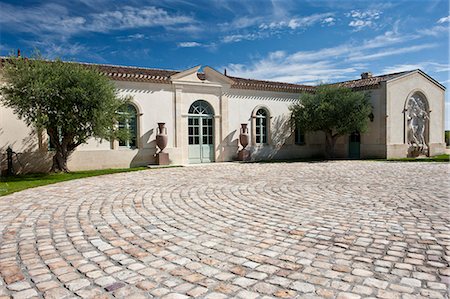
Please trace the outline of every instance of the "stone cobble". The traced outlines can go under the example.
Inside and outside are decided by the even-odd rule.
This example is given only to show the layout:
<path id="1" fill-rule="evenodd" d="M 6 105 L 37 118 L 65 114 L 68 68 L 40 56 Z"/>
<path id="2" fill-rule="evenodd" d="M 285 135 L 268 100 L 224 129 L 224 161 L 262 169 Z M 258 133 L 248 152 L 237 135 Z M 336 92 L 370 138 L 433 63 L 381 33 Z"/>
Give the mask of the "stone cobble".
<path id="1" fill-rule="evenodd" d="M 87 178 L 27 190 L 0 198 L 0 298 L 275 298 L 447 298 L 450 281 L 450 238 L 448 165 L 439 163 L 396 163 L 361 161 L 340 161 L 317 163 L 278 163 L 256 164 L 221 163 L 179 168 L 160 169 Z"/>

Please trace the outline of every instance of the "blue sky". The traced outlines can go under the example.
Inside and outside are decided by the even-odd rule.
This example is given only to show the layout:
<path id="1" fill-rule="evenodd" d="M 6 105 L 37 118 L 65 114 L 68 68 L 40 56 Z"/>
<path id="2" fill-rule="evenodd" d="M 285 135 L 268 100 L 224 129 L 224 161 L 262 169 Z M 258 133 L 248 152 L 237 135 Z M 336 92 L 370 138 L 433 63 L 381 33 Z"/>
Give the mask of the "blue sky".
<path id="1" fill-rule="evenodd" d="M 449 69 L 449 0 L 372 1 L 318 0 L 238 0 L 209 0 L 108 1 L 104 0 L 38 1 L 18 1 L 0 1 L 0 55 L 7 55 L 19 47 L 24 55 L 30 55 L 35 47 L 48 58 L 61 57 L 65 60 L 182 70 L 197 65 L 208 65 L 222 72 L 226 67 L 228 75 L 287 82 L 313 84 L 340 81 L 358 78 L 361 72 L 368 71 L 378 74 L 420 68 L 446 86 L 450 86 Z M 447 94 L 446 128 L 450 129 L 450 101 Z"/>

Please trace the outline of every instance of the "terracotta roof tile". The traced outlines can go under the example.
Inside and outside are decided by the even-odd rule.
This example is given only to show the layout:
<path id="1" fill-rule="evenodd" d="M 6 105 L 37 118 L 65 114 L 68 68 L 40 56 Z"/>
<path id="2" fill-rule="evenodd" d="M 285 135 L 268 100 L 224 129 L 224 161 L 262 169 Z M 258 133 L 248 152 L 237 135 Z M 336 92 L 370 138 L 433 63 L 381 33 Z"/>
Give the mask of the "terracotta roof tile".
<path id="1" fill-rule="evenodd" d="M 354 90 L 361 90 L 378 88 L 381 82 L 387 81 L 394 78 L 401 76 L 414 71 L 414 70 L 410 71 L 407 71 L 388 74 L 381 75 L 377 76 L 373 76 L 365 79 L 359 79 L 334 83 L 332 85 L 344 86 L 345 87 L 351 88 Z"/>
<path id="2" fill-rule="evenodd" d="M 170 84 L 170 77 L 179 71 L 169 70 L 153 69 L 147 68 L 131 67 L 117 66 L 111 65 L 93 64 L 81 63 L 81 64 L 96 68 L 98 70 L 114 80 L 123 81 L 151 82 L 154 83 L 163 83 Z"/>
<path id="3" fill-rule="evenodd" d="M 235 83 L 230 87 L 238 89 L 263 90 L 271 91 L 288 92 L 294 93 L 307 92 L 313 92 L 315 88 L 314 86 L 310 86 L 297 84 L 269 81 L 250 79 L 228 76 L 231 80 L 232 79 Z"/>
<path id="4" fill-rule="evenodd" d="M 153 83 L 170 83 L 170 76 L 179 73 L 179 71 L 171 71 L 156 69 L 140 68 L 105 65 L 85 64 L 89 66 L 94 66 L 114 80 L 127 81 L 152 82 Z M 300 92 L 310 92 L 314 90 L 314 86 L 310 86 L 270 81 L 247 79 L 237 77 L 227 76 L 235 82 L 231 87 L 238 89 L 263 90 L 295 93 Z M 197 77 L 201 80 L 205 80 L 205 77 L 203 73 L 199 73 Z"/>
<path id="5" fill-rule="evenodd" d="M 80 64 L 95 68 L 109 77 L 114 80 L 121 81 L 130 81 L 171 84 L 170 76 L 180 73 L 180 71 L 123 66 L 98 64 L 80 63 Z M 261 80 L 249 79 L 230 76 L 226 76 L 234 81 L 231 88 L 237 89 L 258 90 L 296 93 L 307 92 L 314 92 L 315 86 Z M 405 71 L 377 76 L 373 76 L 369 78 L 345 81 L 332 84 L 351 88 L 355 90 L 362 90 L 378 88 L 381 82 L 389 80 L 414 71 Z M 203 73 L 199 73 L 197 78 L 204 80 L 205 78 Z M 7 58 L 2 57 L 1 59 L 2 65 Z"/>

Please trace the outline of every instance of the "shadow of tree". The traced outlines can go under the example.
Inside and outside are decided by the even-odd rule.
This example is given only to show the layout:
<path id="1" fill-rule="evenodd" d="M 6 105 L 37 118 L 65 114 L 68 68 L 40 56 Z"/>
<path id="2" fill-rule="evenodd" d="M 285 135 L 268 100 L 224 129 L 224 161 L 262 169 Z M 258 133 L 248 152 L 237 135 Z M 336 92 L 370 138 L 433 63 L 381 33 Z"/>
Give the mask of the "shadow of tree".
<path id="1" fill-rule="evenodd" d="M 251 160 L 257 161 L 258 160 L 265 160 L 274 158 L 277 154 L 282 148 L 290 137 L 292 133 L 291 127 L 290 125 L 289 116 L 285 115 L 274 117 L 271 121 L 270 133 L 271 137 L 271 141 L 269 145 L 253 146 L 250 148 L 251 156 Z"/>
<path id="2" fill-rule="evenodd" d="M 220 153 L 218 157 L 218 161 L 226 161 L 230 156 L 234 158 L 236 155 L 237 157 L 237 152 L 239 148 L 239 143 L 238 139 L 233 139 L 234 135 L 236 134 L 237 130 L 234 130 L 222 139 L 217 150 L 219 150 Z"/>

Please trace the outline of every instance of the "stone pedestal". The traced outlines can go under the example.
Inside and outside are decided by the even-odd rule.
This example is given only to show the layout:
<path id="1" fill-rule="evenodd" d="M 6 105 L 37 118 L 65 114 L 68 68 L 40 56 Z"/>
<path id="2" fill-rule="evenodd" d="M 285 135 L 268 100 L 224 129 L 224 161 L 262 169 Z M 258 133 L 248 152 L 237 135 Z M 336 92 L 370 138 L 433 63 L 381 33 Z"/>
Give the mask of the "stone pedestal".
<path id="1" fill-rule="evenodd" d="M 238 160 L 241 161 L 248 161 L 250 158 L 250 151 L 245 149 L 243 149 L 238 152 Z"/>
<path id="2" fill-rule="evenodd" d="M 170 163 L 169 158 L 169 154 L 167 153 L 161 152 L 157 154 L 156 155 L 156 164 L 159 165 L 169 165 Z"/>

